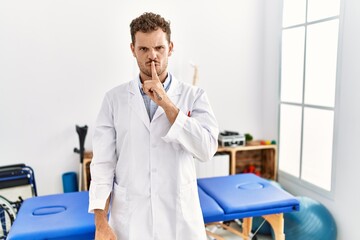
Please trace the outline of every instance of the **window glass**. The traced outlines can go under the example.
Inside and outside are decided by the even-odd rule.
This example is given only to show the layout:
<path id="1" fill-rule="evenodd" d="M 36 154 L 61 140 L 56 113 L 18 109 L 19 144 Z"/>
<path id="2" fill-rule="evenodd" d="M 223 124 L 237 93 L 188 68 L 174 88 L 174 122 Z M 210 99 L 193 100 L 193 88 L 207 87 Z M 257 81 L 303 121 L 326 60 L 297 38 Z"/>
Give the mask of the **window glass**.
<path id="1" fill-rule="evenodd" d="M 281 113 L 280 124 L 280 138 L 281 140 L 279 154 L 279 169 L 297 177 L 299 177 L 300 169 L 300 160 L 301 138 L 301 114 L 302 108 L 298 106 L 294 106 L 290 105 L 282 104 L 280 109 Z"/>
<path id="2" fill-rule="evenodd" d="M 304 51 L 305 31 L 305 27 L 296 27 L 298 28 L 287 29 L 283 31 L 282 46 L 282 58 L 281 77 L 282 79 L 281 84 L 281 101 L 289 102 L 302 103 L 303 87 L 303 75 Z"/>
<path id="3" fill-rule="evenodd" d="M 300 184 L 307 182 L 312 185 L 304 184 L 315 190 L 321 189 L 331 192 L 332 178 L 333 150 L 333 140 L 335 105 L 339 27 L 340 0 L 283 0 L 283 21 L 280 76 L 281 76 L 280 88 L 279 147 L 279 167 L 280 173 L 285 173 L 296 182 Z"/>
<path id="4" fill-rule="evenodd" d="M 339 15 L 340 7 L 340 0 L 308 0 L 308 19 L 307 21 L 309 22 L 325 18 L 327 18 Z"/>
<path id="5" fill-rule="evenodd" d="M 326 190 L 331 190 L 331 179 L 332 157 L 333 135 L 333 126 L 334 112 L 330 110 L 326 110 L 313 108 L 304 108 L 304 118 L 303 139 L 302 162 L 302 179 L 320 187 Z"/>
<path id="6" fill-rule="evenodd" d="M 335 99 L 336 75 L 338 35 L 338 19 L 310 25 L 309 24 L 307 32 L 306 66 L 305 81 L 305 103 L 307 104 L 331 107 L 334 107 Z"/>
<path id="7" fill-rule="evenodd" d="M 306 0 L 284 0 L 283 3 L 283 27 L 291 26 L 292 25 L 303 24 L 305 21 Z"/>

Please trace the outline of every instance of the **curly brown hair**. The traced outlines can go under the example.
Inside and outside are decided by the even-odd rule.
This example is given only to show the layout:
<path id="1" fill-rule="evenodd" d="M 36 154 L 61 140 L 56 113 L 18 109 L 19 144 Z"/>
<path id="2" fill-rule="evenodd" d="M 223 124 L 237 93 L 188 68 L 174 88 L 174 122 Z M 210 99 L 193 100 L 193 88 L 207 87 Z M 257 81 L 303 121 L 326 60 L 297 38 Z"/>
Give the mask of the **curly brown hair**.
<path id="1" fill-rule="evenodd" d="M 170 21 L 167 21 L 162 17 L 158 14 L 155 14 L 150 12 L 146 12 L 141 15 L 133 20 L 130 24 L 130 29 L 132 41 L 133 44 L 135 44 L 135 34 L 139 31 L 145 33 L 155 31 L 159 28 L 160 28 L 166 33 L 168 42 L 170 43 L 171 33 L 170 25 Z"/>

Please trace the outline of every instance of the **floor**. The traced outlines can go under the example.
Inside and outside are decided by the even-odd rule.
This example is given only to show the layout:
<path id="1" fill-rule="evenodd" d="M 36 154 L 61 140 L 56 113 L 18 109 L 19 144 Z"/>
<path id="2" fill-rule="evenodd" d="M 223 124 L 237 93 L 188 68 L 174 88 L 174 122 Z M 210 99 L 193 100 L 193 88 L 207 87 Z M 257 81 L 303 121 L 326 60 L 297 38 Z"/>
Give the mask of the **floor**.
<path id="1" fill-rule="evenodd" d="M 241 240 L 242 238 L 238 236 L 237 236 L 232 233 L 221 228 L 216 228 L 216 231 L 215 229 L 211 231 L 222 237 L 226 240 Z M 261 240 L 272 240 L 272 236 L 268 236 L 256 234 L 254 238 L 252 239 Z M 236 222 L 233 222 L 229 225 L 233 228 L 240 231 L 240 227 L 239 226 Z M 213 240 L 213 238 L 208 238 L 209 240 Z"/>

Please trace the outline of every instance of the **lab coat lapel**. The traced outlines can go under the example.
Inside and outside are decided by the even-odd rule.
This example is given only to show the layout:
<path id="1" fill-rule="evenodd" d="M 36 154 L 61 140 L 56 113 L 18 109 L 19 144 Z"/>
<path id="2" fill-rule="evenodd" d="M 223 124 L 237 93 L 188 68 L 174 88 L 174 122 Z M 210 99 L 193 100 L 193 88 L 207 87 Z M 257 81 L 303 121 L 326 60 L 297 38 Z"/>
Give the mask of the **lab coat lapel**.
<path id="1" fill-rule="evenodd" d="M 149 118 L 144 102 L 143 98 L 140 92 L 137 80 L 137 78 L 129 83 L 129 89 L 128 87 L 129 93 L 129 103 L 131 110 L 135 112 L 142 121 L 149 131 L 149 128 L 150 122 Z"/>
<path id="2" fill-rule="evenodd" d="M 172 77 L 172 81 L 169 89 L 167 93 L 167 94 L 172 102 L 176 105 L 178 104 L 179 98 L 181 94 L 181 90 L 180 85 L 176 78 L 173 75 Z M 158 107 L 153 117 L 152 122 L 154 121 L 163 114 L 165 113 L 162 107 Z"/>

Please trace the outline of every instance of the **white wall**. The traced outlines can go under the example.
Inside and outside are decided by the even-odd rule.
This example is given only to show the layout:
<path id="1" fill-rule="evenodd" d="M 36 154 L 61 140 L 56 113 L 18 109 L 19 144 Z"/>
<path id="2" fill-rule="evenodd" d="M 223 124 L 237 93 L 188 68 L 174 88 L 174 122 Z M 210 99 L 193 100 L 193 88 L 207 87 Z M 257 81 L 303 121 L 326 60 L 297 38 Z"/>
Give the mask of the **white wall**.
<path id="1" fill-rule="evenodd" d="M 360 213 L 360 189 L 357 185 L 360 166 L 358 150 L 360 131 L 360 110 L 359 106 L 360 98 L 360 70 L 359 66 L 360 60 L 360 30 L 359 26 L 360 18 L 360 1 L 356 0 L 341 0 L 343 5 L 341 20 L 342 25 L 340 30 L 343 34 L 339 46 L 339 57 L 340 69 L 338 74 L 339 88 L 336 105 L 334 157 L 335 161 L 334 172 L 334 195 L 330 197 L 326 197 L 316 192 L 309 190 L 304 186 L 300 186 L 280 176 L 279 180 L 284 187 L 296 195 L 308 196 L 321 202 L 329 209 L 335 218 L 338 228 L 338 240 L 356 239 L 360 239 L 360 232 L 358 229 L 358 217 Z M 275 107 L 279 95 L 274 93 L 278 91 L 279 58 L 280 48 L 279 42 L 281 30 L 277 27 L 281 19 L 278 14 L 281 7 L 281 2 L 276 0 L 271 0 L 266 3 L 265 23 L 265 40 L 264 95 L 264 103 L 263 113 L 269 116 L 270 121 L 264 121 L 264 133 L 272 133 L 272 129 L 277 129 L 277 122 L 273 120 L 278 113 Z"/>
<path id="2" fill-rule="evenodd" d="M 39 195 L 62 192 L 61 174 L 70 171 L 78 171 L 79 157 L 72 149 L 79 146 L 75 125 L 89 125 L 85 146 L 87 150 L 91 150 L 91 142 L 92 128 L 104 94 L 107 90 L 130 79 L 137 74 L 137 67 L 129 48 L 130 41 L 129 24 L 131 20 L 146 11 L 156 11 L 171 20 L 176 51 L 170 60 L 170 69 L 177 76 L 188 82 L 192 81 L 193 68 L 189 65 L 191 61 L 199 66 L 199 85 L 207 91 L 221 129 L 253 133 L 254 137 L 261 138 L 263 130 L 261 126 L 262 106 L 263 26 L 263 10 L 264 2 L 260 0 L 190 1 L 140 1 L 48 0 L 5 0 L 0 3 L 0 165 L 19 163 L 23 162 L 33 167 L 35 171 Z"/>

